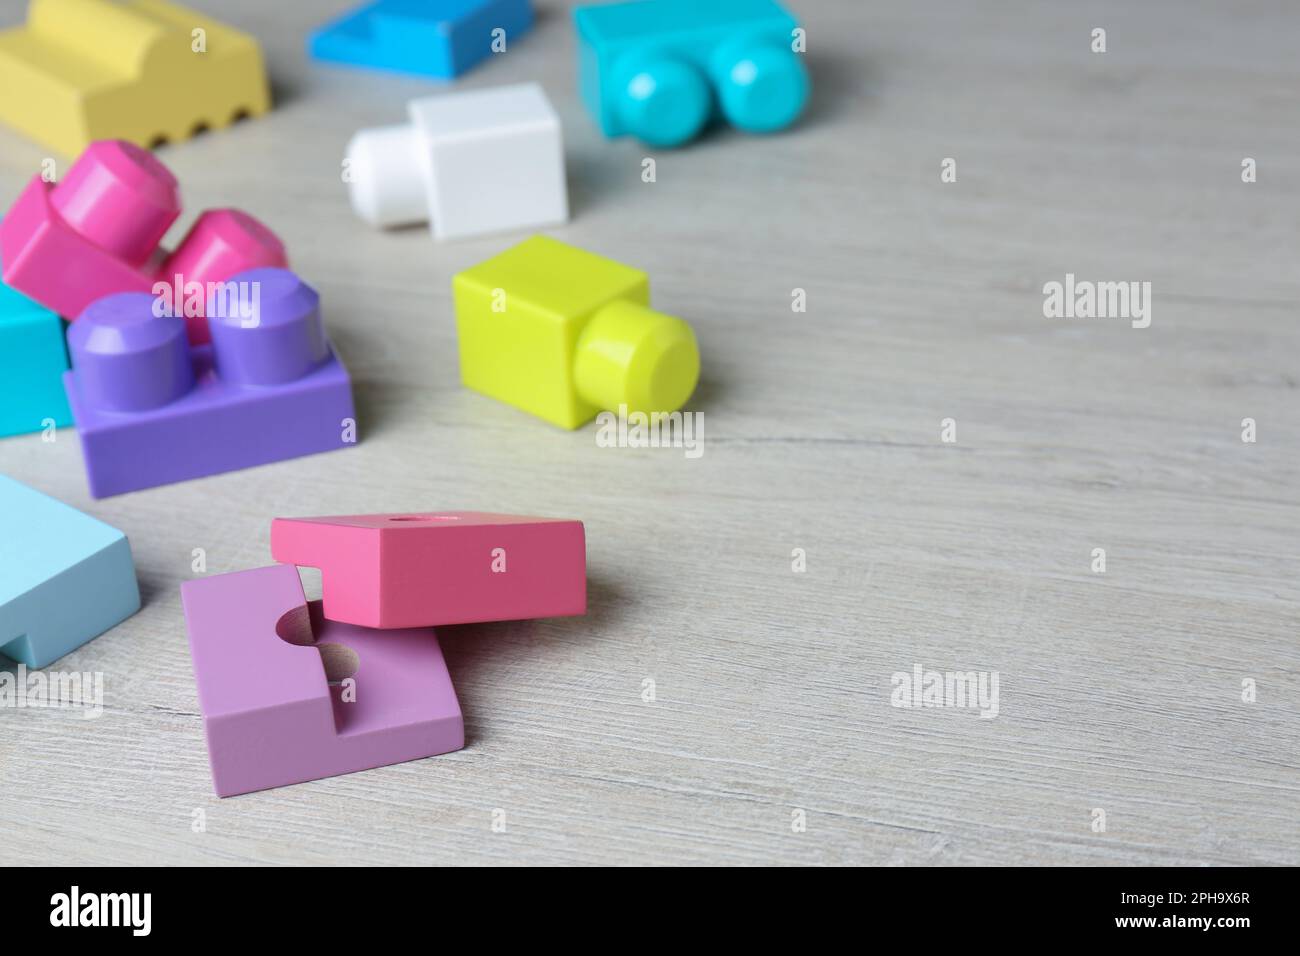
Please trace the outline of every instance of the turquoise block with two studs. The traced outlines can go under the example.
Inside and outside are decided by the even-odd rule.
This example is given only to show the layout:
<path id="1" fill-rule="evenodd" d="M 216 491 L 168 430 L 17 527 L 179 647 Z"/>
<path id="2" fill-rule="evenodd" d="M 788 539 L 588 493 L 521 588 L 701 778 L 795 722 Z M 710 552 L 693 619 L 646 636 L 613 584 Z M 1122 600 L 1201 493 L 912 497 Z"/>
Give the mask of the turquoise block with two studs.
<path id="1" fill-rule="evenodd" d="M 34 668 L 45 667 L 118 624 L 140 608 L 140 596 L 129 542 L 123 532 L 6 476 L 0 474 L 0 654 Z"/>
<path id="2" fill-rule="evenodd" d="M 63 386 L 63 374 L 69 366 L 65 340 L 65 324 L 59 316 L 0 282 L 0 437 L 71 425 L 72 417 Z"/>
<path id="3" fill-rule="evenodd" d="M 720 120 L 749 133 L 769 133 L 791 126 L 804 110 L 810 94 L 810 80 L 803 61 L 804 37 L 794 16 L 771 0 L 635 0 L 623 3 L 580 7 L 573 12 L 579 39 L 579 81 L 584 103 L 607 137 L 633 135 L 651 146 L 674 147 L 690 142 L 711 122 Z"/>

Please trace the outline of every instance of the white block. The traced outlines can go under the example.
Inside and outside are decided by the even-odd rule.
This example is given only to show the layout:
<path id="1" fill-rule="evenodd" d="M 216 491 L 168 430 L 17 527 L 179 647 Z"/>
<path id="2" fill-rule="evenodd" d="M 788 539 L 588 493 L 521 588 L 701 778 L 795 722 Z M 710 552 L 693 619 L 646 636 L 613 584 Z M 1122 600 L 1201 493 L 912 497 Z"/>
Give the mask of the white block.
<path id="1" fill-rule="evenodd" d="M 436 240 L 560 224 L 568 220 L 568 204 L 560 120 L 540 86 L 530 83 L 416 99 L 408 103 L 409 125 L 359 131 L 349 144 L 347 174 L 353 208 L 362 219 L 379 227 L 428 221 Z"/>

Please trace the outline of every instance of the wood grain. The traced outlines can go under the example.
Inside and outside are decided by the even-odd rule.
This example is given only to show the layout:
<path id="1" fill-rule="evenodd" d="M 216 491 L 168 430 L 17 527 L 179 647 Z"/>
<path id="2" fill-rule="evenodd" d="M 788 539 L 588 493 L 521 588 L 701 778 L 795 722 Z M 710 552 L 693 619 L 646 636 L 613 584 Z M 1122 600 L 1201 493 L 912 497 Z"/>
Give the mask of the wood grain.
<path id="1" fill-rule="evenodd" d="M 283 235 L 297 268 L 323 292 L 329 328 L 355 379 L 363 440 L 355 449 L 108 499 L 88 499 L 74 431 L 0 441 L 0 470 L 126 530 L 134 550 L 146 607 L 59 666 L 106 674 L 106 713 L 88 722 L 50 711 L 0 710 L 0 863 L 1225 864 L 1300 862 L 1299 420 L 1300 64 L 1293 55 L 1300 11 L 1283 0 L 1124 4 L 803 2 L 816 104 L 798 131 L 762 140 L 721 132 L 677 153 L 599 139 L 575 96 L 574 42 L 565 4 L 545 2 L 536 32 L 464 80 L 465 88 L 538 78 L 564 119 L 575 220 L 554 234 L 648 270 L 657 306 L 693 321 L 704 353 L 705 454 L 596 447 L 594 427 L 567 434 L 460 388 L 449 290 L 453 273 L 509 245 L 511 236 L 435 246 L 420 229 L 380 235 L 354 221 L 339 180 L 342 148 L 356 127 L 399 121 L 403 102 L 429 84 L 308 64 L 304 32 L 347 3 L 193 2 L 262 37 L 276 84 L 277 107 L 269 117 L 164 150 L 189 210 L 230 204 L 251 210 Z M 209 574 L 266 565 L 272 516 L 472 507 L 583 518 L 588 528 L 592 610 L 586 618 L 446 629 L 443 642 L 467 720 L 468 746 L 458 754 L 227 800 L 213 797 L 178 598 L 195 548 L 205 548 Z M 1065 276 L 1153 283 L 1153 321 L 1044 319 L 1042 285 Z M 1000 713 L 891 707 L 891 675 L 919 665 L 941 671 L 998 671 Z M 0 133 L 0 202 L 9 203 L 46 154 L 6 130 Z M 1108 29 L 1108 53 L 1089 52 L 1094 26 Z M 940 183 L 942 158 L 957 159 L 958 182 Z M 1258 183 L 1240 181 L 1244 156 L 1258 160 Z M 657 182 L 640 181 L 644 156 L 656 156 Z M 807 313 L 791 312 L 792 289 L 807 290 Z M 792 549 L 806 549 L 807 572 L 791 572 Z M 1107 549 L 1106 573 L 1089 569 L 1095 547 Z M 1258 442 L 1240 440 L 1245 417 L 1257 420 Z M 942 419 L 956 420 L 957 442 L 940 441 Z"/>

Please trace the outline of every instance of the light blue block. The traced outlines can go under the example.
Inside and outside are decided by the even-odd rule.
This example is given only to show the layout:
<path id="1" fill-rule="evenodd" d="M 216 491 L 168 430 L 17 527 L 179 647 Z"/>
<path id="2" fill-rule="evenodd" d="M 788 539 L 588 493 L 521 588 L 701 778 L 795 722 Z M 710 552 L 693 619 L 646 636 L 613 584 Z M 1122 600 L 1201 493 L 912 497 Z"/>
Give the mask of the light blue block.
<path id="1" fill-rule="evenodd" d="M 720 118 L 747 132 L 762 133 L 787 128 L 803 113 L 811 84 L 800 53 L 794 52 L 796 20 L 772 0 L 636 0 L 624 3 L 576 8 L 574 15 L 579 38 L 579 83 L 584 102 L 606 136 L 634 135 L 650 145 L 669 147 L 688 143 L 711 121 Z"/>
<path id="2" fill-rule="evenodd" d="M 140 599 L 129 542 L 123 533 L 71 507 L 46 496 L 6 476 L 0 475 L 0 653 L 34 668 L 44 667 L 121 622 L 139 609 Z"/>
<path id="3" fill-rule="evenodd" d="M 530 0 L 380 0 L 362 7 L 325 26 L 308 38 L 309 55 L 319 60 L 445 79 L 454 79 L 491 55 L 494 36 L 503 36 L 507 48 L 530 29 L 534 21 Z"/>
<path id="4" fill-rule="evenodd" d="M 59 428 L 71 424 L 72 418 L 62 383 L 62 376 L 69 366 L 64 334 L 64 323 L 57 315 L 0 282 L 0 437 L 42 430 L 50 424 Z"/>

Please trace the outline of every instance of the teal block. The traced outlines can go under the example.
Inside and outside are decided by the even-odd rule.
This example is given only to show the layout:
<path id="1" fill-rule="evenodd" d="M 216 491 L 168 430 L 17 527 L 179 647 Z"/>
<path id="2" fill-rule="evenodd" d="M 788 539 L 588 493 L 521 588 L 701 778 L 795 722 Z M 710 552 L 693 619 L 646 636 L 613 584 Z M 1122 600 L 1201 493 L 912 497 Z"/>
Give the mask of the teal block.
<path id="1" fill-rule="evenodd" d="M 794 51 L 797 20 L 772 0 L 635 0 L 623 3 L 578 8 L 573 12 L 579 39 L 579 86 L 585 104 L 607 137 L 633 134 L 649 145 L 669 147 L 689 143 L 711 120 L 722 119 L 741 130 L 756 134 L 788 128 L 804 110 L 811 86 L 801 55 Z"/>
<path id="2" fill-rule="evenodd" d="M 0 282 L 0 437 L 43 430 L 50 421 L 57 427 L 71 425 L 72 417 L 63 385 L 63 374 L 69 367 L 63 322 L 57 315 Z"/>
<path id="3" fill-rule="evenodd" d="M 0 475 L 0 653 L 34 668 L 45 667 L 135 613 L 141 605 L 129 542 L 123 533 L 71 507 L 46 496 L 6 476 Z"/>

